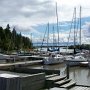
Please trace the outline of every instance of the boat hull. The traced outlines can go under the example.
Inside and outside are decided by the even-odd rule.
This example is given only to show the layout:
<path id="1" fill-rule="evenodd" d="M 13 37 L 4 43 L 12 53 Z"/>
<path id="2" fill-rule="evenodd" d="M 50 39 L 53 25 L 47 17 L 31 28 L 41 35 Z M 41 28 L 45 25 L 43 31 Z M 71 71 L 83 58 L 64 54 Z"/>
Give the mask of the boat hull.
<path id="1" fill-rule="evenodd" d="M 65 63 L 69 65 L 70 66 L 79 66 L 81 62 L 87 62 L 85 61 L 79 61 L 69 60 L 65 60 Z"/>
<path id="2" fill-rule="evenodd" d="M 45 65 L 58 64 L 63 63 L 64 60 L 59 58 L 55 59 L 56 58 L 52 59 L 54 58 L 50 59 L 48 58 L 43 60 Z"/>

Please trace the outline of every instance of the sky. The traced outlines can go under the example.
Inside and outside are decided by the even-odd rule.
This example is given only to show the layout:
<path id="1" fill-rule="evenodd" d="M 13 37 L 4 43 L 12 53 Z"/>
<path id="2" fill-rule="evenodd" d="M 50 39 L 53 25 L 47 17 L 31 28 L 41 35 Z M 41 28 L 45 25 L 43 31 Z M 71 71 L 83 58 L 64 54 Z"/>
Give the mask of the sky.
<path id="1" fill-rule="evenodd" d="M 90 43 L 90 0 L 56 0 L 0 0 L 0 26 L 3 26 L 5 28 L 8 23 L 11 27 L 11 31 L 14 26 L 19 34 L 21 31 L 21 34 L 30 38 L 32 38 L 33 42 L 42 42 L 43 37 L 47 27 L 47 23 L 49 22 L 50 26 L 50 35 L 49 33 L 50 39 L 54 39 L 53 38 L 53 29 L 52 31 L 53 25 L 55 29 L 54 32 L 55 39 L 57 39 L 58 35 L 56 31 L 56 24 L 57 20 L 56 15 L 56 2 L 57 4 L 58 19 L 59 25 L 59 42 L 67 42 L 68 40 L 70 29 L 72 19 L 73 15 L 74 8 L 76 7 L 77 12 L 76 15 L 77 19 L 79 18 L 80 6 L 82 7 L 81 17 L 82 17 L 81 21 L 82 21 L 81 27 L 82 35 L 81 41 L 82 39 L 82 45 L 83 43 L 87 44 Z M 72 38 L 74 34 L 73 33 L 74 30 L 72 29 L 70 36 L 70 40 L 68 41 L 72 42 L 73 40 L 73 38 Z M 79 28 L 77 31 L 77 35 L 76 39 L 78 43 L 79 41 Z M 48 40 L 50 41 L 52 40 Z"/>

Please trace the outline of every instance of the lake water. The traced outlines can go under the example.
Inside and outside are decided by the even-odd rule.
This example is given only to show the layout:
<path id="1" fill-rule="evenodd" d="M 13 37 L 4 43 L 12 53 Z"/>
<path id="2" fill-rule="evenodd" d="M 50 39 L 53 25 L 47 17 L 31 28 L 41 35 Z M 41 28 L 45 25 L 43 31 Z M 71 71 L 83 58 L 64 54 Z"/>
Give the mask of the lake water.
<path id="1" fill-rule="evenodd" d="M 77 82 L 77 85 L 85 85 L 90 86 L 90 68 L 86 67 L 81 67 L 77 66 L 79 67 L 70 67 L 69 71 L 70 73 L 69 72 L 70 76 L 70 77 L 72 80 Z M 59 64 L 57 65 L 38 65 L 29 67 L 29 68 L 33 68 L 37 69 L 35 68 L 40 69 L 47 69 L 56 70 L 60 70 L 60 75 L 66 75 L 66 65 L 64 64 Z"/>

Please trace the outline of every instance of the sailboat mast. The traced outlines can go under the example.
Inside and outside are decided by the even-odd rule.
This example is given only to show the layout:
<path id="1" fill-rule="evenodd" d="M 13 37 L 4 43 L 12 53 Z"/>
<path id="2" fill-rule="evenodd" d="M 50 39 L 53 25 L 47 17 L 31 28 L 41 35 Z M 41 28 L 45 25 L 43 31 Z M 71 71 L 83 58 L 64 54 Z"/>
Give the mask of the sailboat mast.
<path id="1" fill-rule="evenodd" d="M 75 32 L 76 34 L 75 30 L 76 32 L 75 28 L 76 30 L 76 8 L 74 8 L 74 14 L 75 12 L 74 17 L 74 55 L 76 52 L 75 47 L 76 41 L 76 37 Z"/>
<path id="2" fill-rule="evenodd" d="M 49 45 L 48 44 L 49 40 L 48 42 L 49 38 L 49 21 L 47 26 L 48 26 L 47 38 L 47 52 L 48 50 Z"/>
<path id="3" fill-rule="evenodd" d="M 71 23 L 69 35 L 68 40 L 67 47 L 66 51 L 67 51 L 69 43 L 70 36 L 73 24 L 74 18 L 74 12 L 73 10 L 73 15 Z"/>
<path id="4" fill-rule="evenodd" d="M 53 50 L 54 48 L 54 36 L 55 38 L 54 33 L 54 25 L 53 28 Z"/>
<path id="5" fill-rule="evenodd" d="M 80 7 L 80 51 L 81 49 L 81 5 Z"/>
<path id="6" fill-rule="evenodd" d="M 57 23 L 57 27 L 58 39 L 58 47 L 59 45 L 59 33 L 58 22 L 58 17 L 57 6 L 57 2 L 56 4 L 56 13 Z"/>

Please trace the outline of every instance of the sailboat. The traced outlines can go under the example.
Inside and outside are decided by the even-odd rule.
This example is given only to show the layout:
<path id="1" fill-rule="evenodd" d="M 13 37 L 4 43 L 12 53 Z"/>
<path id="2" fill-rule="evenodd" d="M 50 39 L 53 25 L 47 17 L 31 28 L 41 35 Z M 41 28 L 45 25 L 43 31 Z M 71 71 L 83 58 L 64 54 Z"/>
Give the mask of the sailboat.
<path id="1" fill-rule="evenodd" d="M 49 38 L 49 22 L 48 25 L 48 34 L 47 43 L 47 51 L 49 54 L 46 58 L 45 56 L 43 60 L 44 64 L 56 64 L 61 63 L 65 60 L 64 59 L 63 55 L 60 55 L 59 50 L 59 46 L 58 48 L 54 46 L 54 36 L 55 38 L 54 33 L 54 25 L 53 28 L 53 47 L 51 48 L 48 47 L 49 45 L 48 44 L 49 40 L 48 42 Z M 58 47 L 59 45 L 59 35 L 58 22 L 58 18 L 57 7 L 57 3 L 56 5 L 56 11 L 57 21 L 57 25 L 58 39 Z"/>
<path id="2" fill-rule="evenodd" d="M 58 52 L 59 49 L 55 47 L 54 46 L 54 33 L 53 35 L 53 44 L 52 48 L 47 48 L 47 50 L 49 54 L 48 56 L 44 57 L 43 62 L 44 60 L 44 64 L 55 64 L 62 63 L 64 60 L 64 58 L 62 54 L 61 56 Z M 53 29 L 54 31 L 54 28 Z"/>
<path id="3" fill-rule="evenodd" d="M 74 25 L 74 56 L 73 55 L 67 56 L 65 58 L 66 63 L 68 63 L 70 66 L 75 66 L 80 64 L 80 62 L 86 62 L 88 60 L 83 56 L 83 54 L 81 53 L 81 50 L 80 50 L 80 53 L 79 54 L 76 54 L 76 48 L 75 48 L 75 28 L 76 28 L 76 25 Z M 81 46 L 81 7 L 80 7 L 80 46 Z M 76 8 L 74 8 L 75 17 L 74 17 L 75 19 L 74 19 L 74 24 L 76 24 Z M 80 49 L 81 49 L 81 48 Z"/>

